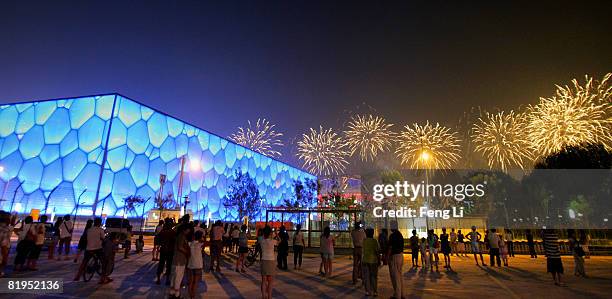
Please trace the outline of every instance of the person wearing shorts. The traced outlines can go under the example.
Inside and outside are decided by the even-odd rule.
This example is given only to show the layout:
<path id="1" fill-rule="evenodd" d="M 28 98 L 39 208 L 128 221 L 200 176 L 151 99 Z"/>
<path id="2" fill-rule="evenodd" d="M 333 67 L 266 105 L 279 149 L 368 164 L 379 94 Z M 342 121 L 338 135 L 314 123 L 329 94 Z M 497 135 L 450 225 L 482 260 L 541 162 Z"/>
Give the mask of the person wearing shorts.
<path id="1" fill-rule="evenodd" d="M 263 231 L 263 238 L 261 242 L 262 257 L 261 262 L 261 273 L 262 277 L 261 292 L 263 299 L 272 299 L 272 294 L 273 280 L 275 273 L 276 263 L 275 258 L 274 249 L 278 242 L 270 237 L 272 232 L 271 227 L 266 226 Z"/>
<path id="2" fill-rule="evenodd" d="M 480 256 L 481 262 L 484 266 L 485 265 L 483 256 L 480 250 L 479 246 L 479 242 L 482 237 L 480 233 L 476 231 L 476 226 L 471 226 L 472 231 L 468 233 L 467 238 L 470 241 L 471 245 L 472 253 L 474 254 L 474 258 L 476 263 L 476 265 L 478 265 L 478 261 L 477 257 L 478 253 Z"/>
<path id="3" fill-rule="evenodd" d="M 557 232 L 553 229 L 545 229 L 542 234 L 543 245 L 545 254 L 547 259 L 547 272 L 551 274 L 553 278 L 554 284 L 558 286 L 562 286 L 562 275 L 564 272 L 561 256 Z"/>
<path id="4" fill-rule="evenodd" d="M 188 287 L 190 298 L 195 298 L 198 286 L 202 278 L 203 261 L 202 254 L 204 243 L 203 235 L 203 231 L 195 231 L 193 239 L 189 244 L 190 250 L 190 254 L 188 263 L 187 267 L 189 271 L 189 280 Z"/>

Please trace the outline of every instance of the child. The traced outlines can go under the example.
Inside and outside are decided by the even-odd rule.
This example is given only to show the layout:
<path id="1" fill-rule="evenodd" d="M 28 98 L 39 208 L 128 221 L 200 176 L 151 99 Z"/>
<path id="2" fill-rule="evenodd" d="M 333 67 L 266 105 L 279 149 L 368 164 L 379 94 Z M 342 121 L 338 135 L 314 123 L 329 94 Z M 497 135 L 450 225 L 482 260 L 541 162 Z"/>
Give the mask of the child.
<path id="1" fill-rule="evenodd" d="M 107 236 L 103 242 L 103 250 L 102 269 L 102 273 L 101 277 L 100 284 L 104 284 L 109 283 L 113 281 L 113 279 L 109 277 L 114 267 L 115 253 L 115 249 L 119 243 L 119 235 L 112 233 Z"/>
<path id="2" fill-rule="evenodd" d="M 501 258 L 503 262 L 504 266 L 508 267 L 508 243 L 503 240 L 503 238 L 499 238 L 499 243 Z"/>
<path id="3" fill-rule="evenodd" d="M 194 298 L 197 290 L 198 285 L 202 278 L 203 261 L 202 256 L 203 249 L 204 245 L 203 232 L 201 231 L 197 231 L 194 233 L 194 237 L 193 241 L 189 242 L 190 254 L 188 264 L 189 274 L 189 285 L 188 287 L 190 298 Z"/>
<path id="4" fill-rule="evenodd" d="M 426 269 L 427 265 L 427 255 L 426 257 L 427 251 L 427 241 L 423 236 L 420 241 L 420 249 L 422 265 L 423 269 Z"/>
<path id="5" fill-rule="evenodd" d="M 136 241 L 136 253 L 142 253 L 143 251 L 144 244 L 143 235 L 140 235 L 138 239 Z"/>

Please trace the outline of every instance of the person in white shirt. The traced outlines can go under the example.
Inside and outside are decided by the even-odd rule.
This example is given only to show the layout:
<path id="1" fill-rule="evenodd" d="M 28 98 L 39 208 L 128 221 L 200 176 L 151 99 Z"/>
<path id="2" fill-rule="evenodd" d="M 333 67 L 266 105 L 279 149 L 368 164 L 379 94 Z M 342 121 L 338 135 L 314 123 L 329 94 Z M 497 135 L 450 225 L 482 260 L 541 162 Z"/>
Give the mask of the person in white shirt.
<path id="1" fill-rule="evenodd" d="M 196 293 L 197 291 L 198 285 L 202 278 L 203 260 L 202 253 L 204 244 L 203 233 L 200 229 L 199 231 L 195 231 L 193 241 L 189 242 L 190 251 L 190 255 L 187 267 L 189 270 L 189 292 L 190 298 L 195 298 Z"/>
<path id="2" fill-rule="evenodd" d="M 274 249 L 278 242 L 277 240 L 271 238 L 272 231 L 270 226 L 266 226 L 263 230 L 263 238 L 261 242 L 262 255 L 261 262 L 261 273 L 262 277 L 261 292 L 263 299 L 271 299 L 272 297 L 273 277 L 275 273 L 275 258 Z"/>
<path id="3" fill-rule="evenodd" d="M 59 242 L 59 246 L 57 252 L 57 260 L 61 260 L 62 248 L 63 245 L 64 249 L 64 253 L 65 255 L 64 260 L 68 260 L 69 258 L 68 256 L 70 252 L 71 241 L 73 229 L 73 223 L 70 219 L 70 215 L 65 215 L 62 223 L 59 228 L 60 237 Z"/>
<path id="4" fill-rule="evenodd" d="M 301 230 L 301 225 L 299 224 L 296 226 L 296 230 L 293 236 L 293 245 L 294 265 L 294 269 L 301 269 L 303 252 L 305 245 L 303 232 Z"/>
<path id="5" fill-rule="evenodd" d="M 355 227 L 351 234 L 353 245 L 353 260 L 352 283 L 356 284 L 358 279 L 362 279 L 362 268 L 361 261 L 363 252 L 362 248 L 363 242 L 366 238 L 365 230 L 363 230 L 361 222 L 356 222 Z"/>
<path id="6" fill-rule="evenodd" d="M 103 242 L 105 235 L 105 231 L 101 227 L 102 219 L 97 216 L 94 220 L 93 227 L 87 230 L 87 243 L 85 252 L 84 257 L 78 271 L 76 277 L 75 275 L 74 281 L 79 281 L 85 270 L 85 268 L 90 259 L 96 255 L 102 259 L 102 248 Z"/>

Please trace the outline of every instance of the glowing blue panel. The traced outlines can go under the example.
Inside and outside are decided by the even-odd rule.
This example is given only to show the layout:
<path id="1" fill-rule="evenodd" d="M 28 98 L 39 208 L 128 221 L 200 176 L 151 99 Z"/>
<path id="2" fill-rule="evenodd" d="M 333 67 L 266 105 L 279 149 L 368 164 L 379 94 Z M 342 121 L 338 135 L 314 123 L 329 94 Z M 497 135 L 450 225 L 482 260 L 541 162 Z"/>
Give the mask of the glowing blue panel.
<path id="1" fill-rule="evenodd" d="M 226 164 L 225 157 L 223 152 L 219 152 L 215 155 L 214 162 L 214 167 L 215 171 L 219 174 L 223 174 L 224 173 L 227 166 Z"/>
<path id="2" fill-rule="evenodd" d="M 188 144 L 188 139 L 186 135 L 179 135 L 175 140 L 176 148 L 176 152 L 177 158 L 182 157 L 182 156 L 187 154 Z"/>
<path id="3" fill-rule="evenodd" d="M 117 206 L 123 206 L 123 199 L 131 195 L 136 194 L 136 187 L 130 175 L 128 170 L 123 170 L 115 174 L 112 191 L 112 196 Z"/>
<path id="4" fill-rule="evenodd" d="M 128 128 L 128 135 L 127 144 L 130 149 L 136 154 L 143 154 L 146 150 L 149 144 L 149 138 L 145 121 L 139 121 L 132 126 Z"/>
<path id="5" fill-rule="evenodd" d="M 62 165 L 61 160 L 57 160 L 52 163 L 46 166 L 45 167 L 43 173 L 41 184 L 41 188 L 45 190 L 51 190 L 57 186 L 62 182 Z"/>
<path id="6" fill-rule="evenodd" d="M 95 100 L 92 98 L 81 98 L 76 101 L 73 104 L 69 109 L 70 113 L 70 121 L 72 129 L 78 129 L 88 120 L 94 115 L 95 107 Z"/>
<path id="7" fill-rule="evenodd" d="M 160 156 L 161 158 L 164 162 L 168 162 L 176 158 L 176 153 L 174 139 L 170 138 L 167 138 L 161 146 L 160 151 Z"/>
<path id="8" fill-rule="evenodd" d="M 66 125 L 70 121 L 69 112 L 65 109 L 61 108 L 56 110 L 44 124 L 44 136 L 46 144 L 59 144 L 63 140 L 70 130 L 70 127 Z"/>
<path id="9" fill-rule="evenodd" d="M 75 193 L 79 193 L 83 191 L 83 190 L 87 190 L 81 198 L 81 200 L 84 204 L 89 205 L 93 204 L 95 197 L 95 192 L 97 189 L 98 181 L 100 173 L 100 166 L 95 164 L 88 164 L 73 182 L 73 188 Z"/>
<path id="10" fill-rule="evenodd" d="M 44 137 L 43 128 L 40 126 L 35 126 L 24 135 L 22 139 L 20 144 L 19 149 L 24 159 L 28 159 L 39 155 L 44 145 Z"/>
<path id="11" fill-rule="evenodd" d="M 122 97 L 119 104 L 119 117 L 122 122 L 128 127 L 140 120 L 141 116 L 140 105 L 132 101 L 128 100 Z"/>
<path id="12" fill-rule="evenodd" d="M 71 131 L 64 139 L 60 144 L 60 154 L 63 158 L 69 154 L 78 148 L 78 140 L 77 131 Z"/>
<path id="13" fill-rule="evenodd" d="M 113 149 L 119 146 L 126 144 L 127 136 L 127 128 L 121 122 L 117 121 L 113 123 L 111 129 L 110 138 L 108 144 L 108 149 Z"/>
<path id="14" fill-rule="evenodd" d="M 16 127 L 15 132 L 18 134 L 23 134 L 25 133 L 33 127 L 35 123 L 35 111 L 34 107 L 30 106 L 30 107 L 20 114 L 18 118 Z"/>
<path id="15" fill-rule="evenodd" d="M 35 121 L 37 125 L 41 125 L 45 123 L 55 110 L 56 108 L 56 103 L 53 101 L 44 101 L 46 102 L 41 102 L 36 104 L 35 109 Z"/>
<path id="16" fill-rule="evenodd" d="M 16 177 L 23 164 L 23 160 L 21 156 L 18 152 L 15 152 L 2 159 L 0 163 L 4 168 L 2 175 L 3 179 L 6 180 Z"/>
<path id="17" fill-rule="evenodd" d="M 17 110 L 15 106 L 10 106 L 0 111 L 0 137 L 6 137 L 11 134 L 15 131 L 16 124 L 17 122 L 18 114 Z"/>
<path id="18" fill-rule="evenodd" d="M 135 156 L 135 158 L 130 168 L 130 173 L 134 182 L 137 187 L 140 187 L 147 183 L 149 166 L 149 160 L 146 156 L 142 155 Z"/>
<path id="19" fill-rule="evenodd" d="M 18 150 L 20 142 L 16 135 L 12 134 L 4 139 L 2 150 L 0 153 L 0 159 L 2 159 L 14 152 Z"/>
<path id="20" fill-rule="evenodd" d="M 152 161 L 151 162 L 149 166 L 148 184 L 152 189 L 157 190 L 159 189 L 160 183 L 159 185 L 159 180 L 160 174 L 165 174 L 166 172 L 166 166 L 162 160 L 160 159 L 156 159 Z"/>
<path id="21" fill-rule="evenodd" d="M 189 137 L 188 150 L 188 156 L 190 160 L 200 160 L 202 151 L 198 140 L 197 137 L 191 137 L 190 139 Z"/>
<path id="22" fill-rule="evenodd" d="M 177 159 L 176 159 L 166 164 L 166 172 L 167 180 L 170 181 L 174 181 L 177 175 L 180 170 L 179 160 Z"/>
<path id="23" fill-rule="evenodd" d="M 28 194 L 33 192 L 39 189 L 43 171 L 43 166 L 38 158 L 34 158 L 28 160 L 24 162 L 22 166 L 18 176 L 19 180 L 23 183 L 21 187 L 24 193 Z"/>
<path id="24" fill-rule="evenodd" d="M 72 182 L 78 175 L 87 163 L 87 155 L 83 151 L 79 150 L 75 150 L 64 158 L 62 159 L 63 167 L 63 176 L 65 181 Z"/>
<path id="25" fill-rule="evenodd" d="M 44 165 L 47 165 L 55 161 L 59 158 L 59 151 L 60 153 L 59 145 L 45 145 L 39 156 L 41 160 Z"/>
<path id="26" fill-rule="evenodd" d="M 84 124 L 79 128 L 78 133 L 79 147 L 83 150 L 87 152 L 91 151 L 95 148 L 101 145 L 102 141 L 102 136 L 105 132 L 105 122 L 97 117 L 92 117 Z"/>
<path id="27" fill-rule="evenodd" d="M 106 168 L 103 172 L 102 181 L 101 179 L 100 189 L 99 200 L 103 200 L 105 198 L 110 195 L 112 188 L 112 184 L 114 180 L 114 173 L 111 171 L 107 169 Z"/>
<path id="28" fill-rule="evenodd" d="M 209 150 L 205 150 L 202 154 L 202 164 L 201 166 L 203 171 L 206 172 L 210 171 L 214 166 L 215 157 L 213 155 Z"/>
<path id="29" fill-rule="evenodd" d="M 161 146 L 164 141 L 168 136 L 168 132 L 166 120 L 166 117 L 158 113 L 154 113 L 151 117 L 147 122 L 148 126 L 148 132 L 150 139 L 152 145 L 156 147 Z"/>
<path id="30" fill-rule="evenodd" d="M 208 149 L 209 144 L 210 134 L 206 132 L 202 131 L 201 130 L 197 136 L 197 137 L 200 144 L 201 150 L 205 150 Z"/>
<path id="31" fill-rule="evenodd" d="M 168 132 L 171 137 L 176 137 L 182 133 L 183 129 L 183 123 L 171 117 L 167 117 Z"/>
<path id="32" fill-rule="evenodd" d="M 116 172 L 124 168 L 127 150 L 127 145 L 126 147 L 125 145 L 118 148 L 113 149 L 108 151 L 107 158 L 107 160 L 108 164 L 113 172 Z"/>
<path id="33" fill-rule="evenodd" d="M 215 135 L 210 135 L 209 144 L 209 149 L 213 155 L 216 155 L 221 149 L 221 141 L 219 137 Z"/>
<path id="34" fill-rule="evenodd" d="M 101 148 L 96 148 L 89 153 L 88 154 L 88 162 L 93 163 L 101 159 L 102 153 L 103 152 Z"/>
<path id="35" fill-rule="evenodd" d="M 99 117 L 104 120 L 108 120 L 111 118 L 112 114 L 112 110 L 113 104 L 115 97 L 114 95 L 108 95 L 104 96 L 96 97 L 95 110 L 95 114 Z"/>
<path id="36" fill-rule="evenodd" d="M 225 162 L 228 168 L 233 168 L 234 164 L 236 161 L 236 149 L 235 151 L 236 146 L 233 144 L 228 144 L 225 149 L 224 153 L 225 157 Z"/>
<path id="37" fill-rule="evenodd" d="M 148 121 L 151 116 L 154 112 L 154 110 L 145 106 L 141 106 L 142 119 L 146 121 Z"/>

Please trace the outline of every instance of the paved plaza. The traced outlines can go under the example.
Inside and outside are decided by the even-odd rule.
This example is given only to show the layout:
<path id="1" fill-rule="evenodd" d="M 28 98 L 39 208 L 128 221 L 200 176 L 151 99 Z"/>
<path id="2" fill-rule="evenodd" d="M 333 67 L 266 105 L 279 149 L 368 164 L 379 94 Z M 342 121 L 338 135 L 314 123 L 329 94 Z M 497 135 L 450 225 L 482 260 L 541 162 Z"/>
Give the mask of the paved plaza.
<path id="1" fill-rule="evenodd" d="M 612 291 L 612 257 L 593 257 L 585 261 L 589 279 L 584 279 L 573 276 L 573 260 L 569 257 L 563 257 L 566 287 L 554 286 L 550 277 L 545 271 L 545 258 L 531 259 L 527 256 L 518 256 L 510 259 L 510 267 L 496 268 L 476 266 L 472 257 L 453 257 L 453 267 L 456 272 L 447 272 L 441 269 L 440 274 L 411 269 L 408 265 L 410 256 L 406 253 L 404 264 L 404 289 L 407 298 L 545 298 L 610 298 Z M 33 277 L 62 278 L 64 282 L 64 293 L 38 297 L 46 298 L 167 298 L 166 286 L 154 284 L 155 270 L 158 262 L 151 262 L 150 248 L 147 246 L 144 253 L 131 255 L 129 259 L 123 260 L 122 254 L 118 254 L 112 283 L 105 285 L 97 285 L 96 277 L 89 282 L 72 282 L 77 265 L 71 261 L 51 261 L 42 258 L 39 265 L 39 271 L 13 274 L 9 277 Z M 306 254 L 302 270 L 277 271 L 274 284 L 274 298 L 360 298 L 365 297 L 364 289 L 351 284 L 352 260 L 347 256 L 337 256 L 334 262 L 334 273 L 332 278 L 323 278 L 317 275 L 319 264 L 319 256 L 313 253 Z M 199 298 L 259 298 L 260 275 L 257 263 L 248 269 L 246 274 L 233 272 L 233 255 L 226 255 L 226 259 L 221 273 L 205 273 L 200 288 Z M 379 298 L 388 298 L 393 294 L 387 266 L 379 268 Z M 32 298 L 35 296 L 21 294 L 10 298 Z M 292 269 L 292 257 L 290 253 L 289 264 Z M 0 297 L 9 298 L 4 293 Z M 186 289 L 183 294 L 187 298 Z M 45 251 L 41 257 L 46 257 Z"/>

